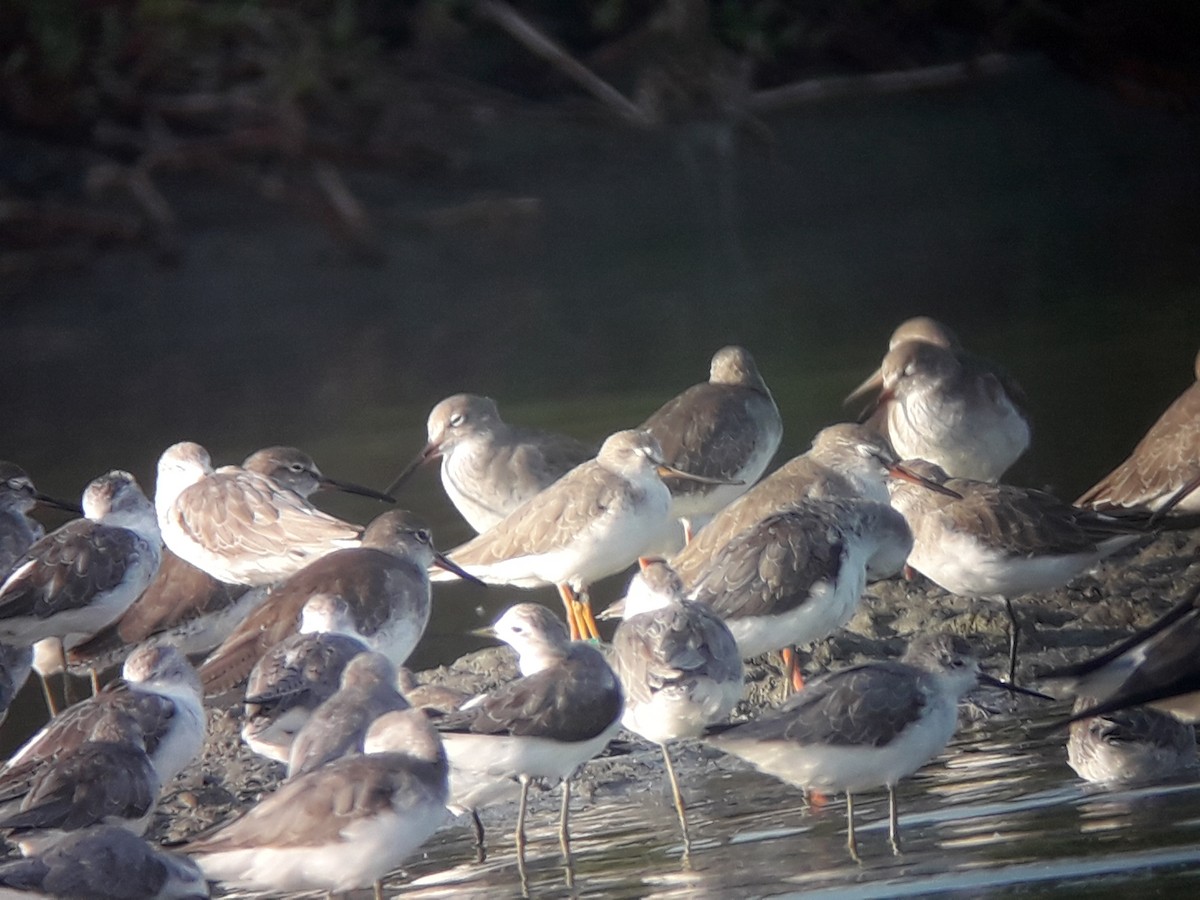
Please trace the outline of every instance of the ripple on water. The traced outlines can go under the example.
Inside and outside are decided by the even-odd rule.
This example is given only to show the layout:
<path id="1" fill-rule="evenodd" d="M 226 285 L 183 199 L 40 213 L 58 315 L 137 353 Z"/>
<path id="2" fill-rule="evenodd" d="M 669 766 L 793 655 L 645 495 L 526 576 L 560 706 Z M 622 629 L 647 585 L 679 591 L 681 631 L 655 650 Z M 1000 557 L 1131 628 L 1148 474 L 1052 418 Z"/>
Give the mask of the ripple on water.
<path id="1" fill-rule="evenodd" d="M 899 787 L 902 857 L 893 857 L 887 842 L 887 802 L 884 793 L 864 793 L 855 808 L 863 865 L 855 865 L 846 854 L 844 800 L 831 796 L 819 807 L 805 807 L 801 791 L 734 764 L 685 785 L 694 850 L 686 860 L 669 798 L 653 772 L 628 796 L 606 797 L 572 811 L 572 862 L 566 865 L 558 849 L 556 815 L 531 815 L 524 875 L 525 893 L 540 897 L 713 897 L 803 894 L 807 897 L 871 898 L 951 893 L 996 894 L 1024 890 L 1093 896 L 1131 891 L 1151 882 L 1193 892 L 1200 884 L 1200 785 L 1192 781 L 1106 791 L 1082 783 L 1065 764 L 1065 731 L 1033 740 L 1013 714 L 1003 714 L 960 735 L 942 756 Z M 443 829 L 410 866 L 405 895 L 424 898 L 521 895 L 523 878 L 513 851 L 510 821 L 489 829 L 489 860 L 474 865 L 471 831 L 461 823 Z"/>

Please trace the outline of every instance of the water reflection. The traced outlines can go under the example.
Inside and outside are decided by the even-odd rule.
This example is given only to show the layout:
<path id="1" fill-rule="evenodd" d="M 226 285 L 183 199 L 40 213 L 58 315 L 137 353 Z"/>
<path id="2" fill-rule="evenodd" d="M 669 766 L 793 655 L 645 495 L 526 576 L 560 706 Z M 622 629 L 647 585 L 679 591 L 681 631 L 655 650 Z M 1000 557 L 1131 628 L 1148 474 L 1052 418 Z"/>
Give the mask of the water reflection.
<path id="1" fill-rule="evenodd" d="M 915 313 L 945 318 L 972 349 L 1003 362 L 1028 390 L 1034 422 L 1033 447 L 1011 478 L 1074 496 L 1120 460 L 1190 377 L 1197 344 L 1197 131 L 1194 118 L 1129 106 L 1043 69 L 969 89 L 833 105 L 774 119 L 775 160 L 744 150 L 718 160 L 715 177 L 676 133 L 630 134 L 592 123 L 515 122 L 477 135 L 467 172 L 445 185 L 363 174 L 388 250 L 381 268 L 350 266 L 329 248 L 324 234 L 225 192 L 167 183 L 187 230 L 184 263 L 166 270 L 139 252 L 115 251 L 84 271 L 0 281 L 5 343 L 0 363 L 4 456 L 22 464 L 46 493 L 70 497 L 95 475 L 120 465 L 151 485 L 156 456 L 175 440 L 200 440 L 225 464 L 268 444 L 297 444 L 326 470 L 382 488 L 422 444 L 429 408 L 460 389 L 496 396 L 507 419 L 594 439 L 635 423 L 704 374 L 713 349 L 736 340 L 752 349 L 786 423 L 779 462 L 804 450 L 816 428 L 845 416 L 839 400 L 877 365 L 892 327 Z M 1089 880 L 1089 897 L 1128 890 L 1125 878 L 1196 892 L 1200 837 L 1193 784 L 1105 794 L 1079 788 L 1057 739 L 1030 740 L 1018 718 L 1004 713 L 962 735 L 942 758 L 900 787 L 904 858 L 887 851 L 884 796 L 862 796 L 863 867 L 848 863 L 841 801 L 810 811 L 796 790 L 734 767 L 685 783 L 696 842 L 687 868 L 668 798 L 630 788 L 573 814 L 573 873 L 565 872 L 552 826 L 531 822 L 526 874 L 531 896 L 713 896 L 810 891 L 843 897 L 993 891 L 1022 882 L 1045 891 L 1061 880 Z M 521 888 L 508 825 L 492 828 L 492 858 L 476 867 L 469 828 L 445 828 L 410 866 L 414 897 L 518 895 Z M 468 585 L 438 588 L 431 626 L 412 662 L 419 669 L 478 647 L 461 636 L 518 598 L 558 603 L 552 592 L 479 591 Z M 412 226 L 432 210 L 462 202 L 482 189 L 538 198 L 540 217 L 532 227 L 489 233 Z M 406 485 L 400 501 L 429 520 L 441 549 L 469 537 L 428 468 Z M 379 509 L 351 497 L 318 501 L 336 515 L 364 522 Z M 600 608 L 621 589 L 614 578 L 593 595 Z"/>
<path id="2" fill-rule="evenodd" d="M 1007 712 L 990 721 L 969 726 L 937 761 L 900 785 L 900 823 L 904 854 L 893 857 L 887 843 L 887 801 L 883 792 L 864 793 L 856 807 L 862 866 L 852 863 L 845 848 L 844 800 L 835 797 L 820 807 L 806 808 L 801 792 L 724 759 L 716 772 L 684 783 L 693 830 L 693 852 L 685 859 L 668 797 L 631 789 L 628 795 L 606 796 L 572 815 L 573 864 L 567 873 L 557 842 L 553 815 L 534 816 L 525 868 L 531 897 L 721 897 L 754 894 L 855 897 L 909 896 L 945 892 L 989 892 L 1024 884 L 1042 890 L 1108 875 L 1127 886 L 1158 878 L 1165 868 L 1175 883 L 1193 891 L 1200 885 L 1200 820 L 1194 814 L 1200 793 L 1196 780 L 1106 792 L 1080 782 L 1063 762 L 1065 731 L 1034 742 L 1024 736 L 1024 724 Z M 473 852 L 468 828 L 445 829 L 429 847 L 428 858 L 413 866 L 408 895 L 427 898 L 521 893 L 521 878 L 508 835 L 491 828 L 489 861 L 481 867 L 467 863 Z"/>

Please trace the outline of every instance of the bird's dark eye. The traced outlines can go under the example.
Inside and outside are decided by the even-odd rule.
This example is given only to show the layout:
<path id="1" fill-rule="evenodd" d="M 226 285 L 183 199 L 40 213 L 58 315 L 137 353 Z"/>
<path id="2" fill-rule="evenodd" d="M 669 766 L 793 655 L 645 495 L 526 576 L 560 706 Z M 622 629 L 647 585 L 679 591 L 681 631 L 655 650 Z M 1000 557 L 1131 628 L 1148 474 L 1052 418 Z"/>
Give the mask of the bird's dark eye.
<path id="1" fill-rule="evenodd" d="M 431 542 L 431 535 L 429 531 L 425 529 L 419 529 L 415 534 L 416 538 L 422 543 L 426 543 L 427 544 Z"/>
<path id="2" fill-rule="evenodd" d="M 450 427 L 457 427 L 463 424 L 465 420 L 465 416 L 459 412 L 450 417 L 449 421 Z"/>
<path id="3" fill-rule="evenodd" d="M 298 462 L 296 462 L 289 465 L 289 470 L 294 473 L 299 474 L 305 471 L 304 465 Z"/>
<path id="4" fill-rule="evenodd" d="M 512 632 L 515 634 L 520 634 L 524 632 L 524 628 L 518 625 L 512 627 Z"/>

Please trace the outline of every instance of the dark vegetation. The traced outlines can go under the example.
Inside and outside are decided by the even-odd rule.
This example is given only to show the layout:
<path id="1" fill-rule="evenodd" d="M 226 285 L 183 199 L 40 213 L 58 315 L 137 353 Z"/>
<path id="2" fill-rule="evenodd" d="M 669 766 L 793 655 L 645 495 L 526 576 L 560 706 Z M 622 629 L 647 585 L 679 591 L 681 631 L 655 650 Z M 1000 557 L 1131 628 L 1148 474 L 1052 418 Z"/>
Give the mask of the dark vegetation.
<path id="1" fill-rule="evenodd" d="M 794 4 L 780 0 L 527 0 L 512 5 L 494 0 L 9 0 L 0 6 L 0 273 L 81 263 L 100 245 L 141 242 L 169 263 L 180 250 L 179 222 L 161 182 L 179 172 L 231 183 L 323 222 L 353 256 L 369 260 L 379 255 L 368 210 L 342 177 L 346 170 L 377 167 L 432 173 L 453 169 L 460 161 L 454 129 L 469 117 L 505 108 L 610 117 L 616 127 L 653 128 L 699 118 L 724 117 L 769 140 L 769 127 L 759 118 L 774 108 L 864 91 L 906 90 L 965 81 L 1002 69 L 1014 55 L 1035 52 L 1136 102 L 1192 111 L 1200 94 L 1200 57 L 1192 51 L 1200 31 L 1200 5 L 1188 0 L 824 0 Z"/>

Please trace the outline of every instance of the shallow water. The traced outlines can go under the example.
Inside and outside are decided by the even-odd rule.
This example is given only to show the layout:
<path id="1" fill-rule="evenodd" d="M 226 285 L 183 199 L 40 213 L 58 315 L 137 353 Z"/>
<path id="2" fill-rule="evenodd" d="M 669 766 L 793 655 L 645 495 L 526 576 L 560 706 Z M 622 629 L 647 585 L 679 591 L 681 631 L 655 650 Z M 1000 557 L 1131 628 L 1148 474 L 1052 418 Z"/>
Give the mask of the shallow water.
<path id="1" fill-rule="evenodd" d="M 375 172 L 347 174 L 379 225 L 387 260 L 376 268 L 349 262 L 319 227 L 230 188 L 185 175 L 163 183 L 184 224 L 184 260 L 163 268 L 141 250 L 113 249 L 84 270 L 0 282 L 5 352 L 0 356 L 2 455 L 24 464 L 44 492 L 69 497 L 100 472 L 123 466 L 151 487 L 156 456 L 174 440 L 201 440 L 222 464 L 277 442 L 304 446 L 331 476 L 385 486 L 422 444 L 428 408 L 462 389 L 493 395 L 508 420 L 568 431 L 590 441 L 640 421 L 670 396 L 704 377 L 712 350 L 734 341 L 750 347 L 784 414 L 785 438 L 777 462 L 804 450 L 816 429 L 846 416 L 839 400 L 877 364 L 893 326 L 913 314 L 944 318 L 972 349 L 1003 362 L 1026 387 L 1035 421 L 1034 446 L 1010 477 L 1073 497 L 1120 460 L 1171 399 L 1188 384 L 1200 334 L 1200 133 L 1195 116 L 1136 107 L 1032 62 L 1009 76 L 961 89 L 820 105 L 771 118 L 771 146 L 736 140 L 713 124 L 642 135 L 594 122 L 484 115 L 460 133 L 464 166 L 431 177 Z M 900 788 L 905 856 L 893 859 L 886 843 L 886 799 L 864 795 L 858 811 L 863 867 L 847 860 L 841 801 L 807 812 L 797 791 L 758 774 L 725 768 L 685 784 L 697 845 L 686 866 L 660 768 L 647 769 L 645 784 L 577 806 L 570 888 L 548 814 L 533 817 L 527 872 L 531 895 L 662 896 L 833 894 L 852 897 L 1041 892 L 1096 896 L 1195 891 L 1200 850 L 1197 785 L 1105 792 L 1086 789 L 1066 766 L 1062 738 L 1028 739 L 1019 721 L 1005 715 L 966 730 L 947 754 Z M 474 867 L 467 828 L 444 830 L 410 866 L 414 896 L 517 895 L 521 887 L 505 824 L 496 826 L 489 863 Z M 554 594 L 439 586 L 432 625 L 411 663 L 418 668 L 446 662 L 478 644 L 462 635 L 516 600 Z M 429 469 L 406 486 L 401 502 L 428 517 L 443 548 L 469 536 Z M 437 212 L 486 198 L 530 200 L 449 228 Z M 11 744 L 41 712 L 32 687 L 0 736 Z M 379 508 L 359 499 L 323 499 L 328 510 L 364 522 Z M 596 590 L 598 606 L 622 588 L 614 578 Z"/>
<path id="2" fill-rule="evenodd" d="M 647 782 L 619 795 L 573 806 L 571 822 L 573 865 L 568 873 L 557 844 L 557 816 L 548 808 L 531 817 L 524 889 L 532 896 L 674 897 L 781 896 L 877 898 L 904 896 L 1045 894 L 1099 897 L 1194 892 L 1200 884 L 1200 784 L 1193 778 L 1157 786 L 1101 789 L 1077 779 L 1065 762 L 1065 732 L 1030 739 L 1024 710 L 968 724 L 939 758 L 899 786 L 902 857 L 893 857 L 887 839 L 887 795 L 867 792 L 855 798 L 861 865 L 853 863 L 845 848 L 844 799 L 832 797 L 822 808 L 806 809 L 801 791 L 730 762 L 714 762 L 722 769 L 697 780 L 683 779 L 694 847 L 685 861 L 669 793 L 660 790 L 661 766 L 646 774 Z M 428 898 L 519 894 L 523 889 L 507 822 L 489 832 L 490 859 L 483 866 L 472 863 L 472 837 L 464 825 L 444 830 L 427 845 L 425 859 L 411 862 L 405 896 Z"/>

